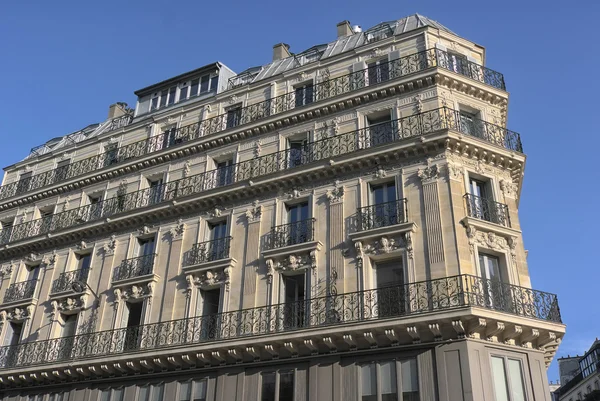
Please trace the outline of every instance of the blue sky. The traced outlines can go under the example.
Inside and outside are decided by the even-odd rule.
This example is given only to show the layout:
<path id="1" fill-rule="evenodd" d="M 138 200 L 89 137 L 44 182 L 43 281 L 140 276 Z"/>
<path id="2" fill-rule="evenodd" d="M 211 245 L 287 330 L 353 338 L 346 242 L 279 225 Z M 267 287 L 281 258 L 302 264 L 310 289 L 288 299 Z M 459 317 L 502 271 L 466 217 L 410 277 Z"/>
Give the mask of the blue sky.
<path id="1" fill-rule="evenodd" d="M 250 66 L 265 64 L 271 59 L 273 44 L 287 42 L 294 53 L 336 38 L 336 23 L 345 19 L 364 28 L 417 12 L 444 24 L 463 37 L 487 47 L 487 66 L 504 74 L 510 95 L 508 128 L 520 132 L 528 158 L 519 211 L 534 289 L 557 293 L 568 332 L 557 355 L 583 353 L 600 333 L 598 258 L 590 254 L 600 243 L 596 230 L 600 223 L 596 177 L 600 129 L 591 120 L 600 112 L 598 68 L 600 61 L 598 24 L 600 2 L 593 0 L 563 2 L 551 1 L 388 1 L 368 2 L 352 0 L 285 2 L 272 0 L 257 2 L 233 0 L 228 2 L 180 0 L 163 1 L 59 1 L 34 0 L 6 2 L 0 6 L 0 136 L 0 165 L 7 166 L 23 158 L 31 147 L 105 119 L 109 104 L 120 101 L 135 105 L 134 90 L 218 60 L 238 72 Z M 550 380 L 558 378 L 555 362 L 549 373 Z M 592 192 L 579 193 L 585 187 Z"/>

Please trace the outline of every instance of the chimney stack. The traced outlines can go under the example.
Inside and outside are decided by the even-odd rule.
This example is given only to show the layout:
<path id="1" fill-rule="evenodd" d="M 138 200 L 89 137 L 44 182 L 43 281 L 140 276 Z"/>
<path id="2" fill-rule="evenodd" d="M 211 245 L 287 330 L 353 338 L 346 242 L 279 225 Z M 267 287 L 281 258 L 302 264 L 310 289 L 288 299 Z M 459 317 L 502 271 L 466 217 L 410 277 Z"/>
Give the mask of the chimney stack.
<path id="1" fill-rule="evenodd" d="M 124 115 L 127 114 L 127 103 L 119 102 L 116 103 L 109 106 L 108 119 L 111 119 L 119 117 Z"/>
<path id="2" fill-rule="evenodd" d="M 337 24 L 337 37 L 340 38 L 352 35 L 354 33 L 351 26 L 349 21 L 345 20 Z"/>
<path id="3" fill-rule="evenodd" d="M 280 43 L 273 46 L 273 61 L 284 59 L 291 56 L 290 52 L 289 51 L 289 45 L 284 43 Z"/>

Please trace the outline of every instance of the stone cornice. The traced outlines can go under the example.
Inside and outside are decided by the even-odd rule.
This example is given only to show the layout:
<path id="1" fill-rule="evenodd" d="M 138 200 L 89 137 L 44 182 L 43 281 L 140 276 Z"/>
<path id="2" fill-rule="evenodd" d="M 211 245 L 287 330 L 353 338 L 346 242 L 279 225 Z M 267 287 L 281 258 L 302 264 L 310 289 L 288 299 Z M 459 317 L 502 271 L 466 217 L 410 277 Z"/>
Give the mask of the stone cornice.
<path id="1" fill-rule="evenodd" d="M 397 96 L 438 84 L 479 98 L 487 102 L 506 108 L 507 98 L 501 96 L 501 91 L 465 77 L 459 76 L 441 68 L 432 68 L 402 79 L 371 87 L 367 86 L 361 90 L 350 92 L 332 99 L 328 102 L 289 110 L 244 126 L 239 129 L 230 129 L 203 137 L 193 141 L 170 147 L 161 151 L 148 154 L 132 162 L 110 167 L 81 176 L 21 197 L 14 197 L 0 202 L 0 211 L 20 206 L 63 193 L 67 193 L 90 185 L 119 177 L 134 172 L 189 156 L 225 145 L 244 140 L 289 126 L 336 113 L 390 97 Z"/>

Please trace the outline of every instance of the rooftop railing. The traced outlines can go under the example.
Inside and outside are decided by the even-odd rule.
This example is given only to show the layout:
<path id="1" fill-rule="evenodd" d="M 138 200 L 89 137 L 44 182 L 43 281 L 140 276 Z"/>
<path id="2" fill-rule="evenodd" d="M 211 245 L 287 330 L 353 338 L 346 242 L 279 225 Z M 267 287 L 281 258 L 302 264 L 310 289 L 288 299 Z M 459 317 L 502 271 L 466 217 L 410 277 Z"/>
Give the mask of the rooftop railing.
<path id="1" fill-rule="evenodd" d="M 224 168 L 212 170 L 152 187 L 106 199 L 97 203 L 84 206 L 9 227 L 10 235 L 0 231 L 0 245 L 40 235 L 148 206 L 226 186 L 319 161 L 397 142 L 449 129 L 470 135 L 469 131 L 465 131 L 458 112 L 444 107 L 425 112 L 312 142 L 305 145 L 302 150 L 288 149 L 238 163 Z M 485 134 L 475 137 L 504 148 L 521 152 L 522 150 L 519 134 L 496 125 L 481 121 L 481 126 L 485 128 Z"/>
<path id="2" fill-rule="evenodd" d="M 92 157 L 71 163 L 59 175 L 56 168 L 0 187 L 0 200 L 25 193 L 100 169 L 125 162 L 132 159 L 205 136 L 250 123 L 300 107 L 372 86 L 381 84 L 435 67 L 443 68 L 499 89 L 505 90 L 503 74 L 466 60 L 457 61 L 452 55 L 439 49 L 430 49 L 380 64 L 375 75 L 372 67 L 313 84 L 313 91 L 310 98 L 297 103 L 295 91 L 204 120 L 200 122 L 167 131 L 159 135 L 113 149 Z M 113 129 L 119 128 L 129 117 L 124 116 L 112 121 Z M 387 30 L 383 27 L 373 34 L 374 38 L 386 34 Z M 488 135 L 484 130 L 480 135 Z M 309 96 L 305 91 L 302 96 Z"/>
<path id="3" fill-rule="evenodd" d="M 177 320 L 161 322 L 67 337 L 0 347 L 0 369 L 16 368 L 124 354 L 150 350 L 169 349 L 180 346 L 188 346 L 239 338 L 246 338 L 323 327 L 342 326 L 358 322 L 399 319 L 420 314 L 469 307 L 489 309 L 501 312 L 551 322 L 562 323 L 556 295 L 468 275 L 451 277 L 308 299 L 303 301 L 278 304 Z"/>

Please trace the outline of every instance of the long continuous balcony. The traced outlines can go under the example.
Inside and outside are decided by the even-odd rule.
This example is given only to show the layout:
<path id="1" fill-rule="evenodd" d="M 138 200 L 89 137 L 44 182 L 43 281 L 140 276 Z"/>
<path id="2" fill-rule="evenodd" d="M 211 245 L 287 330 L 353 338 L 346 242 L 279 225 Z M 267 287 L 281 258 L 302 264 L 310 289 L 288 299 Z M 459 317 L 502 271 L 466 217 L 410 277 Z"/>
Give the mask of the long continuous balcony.
<path id="1" fill-rule="evenodd" d="M 113 281 L 117 281 L 148 275 L 153 273 L 154 259 L 155 261 L 156 254 L 150 254 L 124 260 L 122 262 L 119 266 L 115 267 L 113 274 Z"/>
<path id="2" fill-rule="evenodd" d="M 34 279 L 30 280 L 16 283 L 14 283 L 8 286 L 4 294 L 3 303 L 6 303 L 28 299 L 34 298 L 38 280 Z"/>
<path id="3" fill-rule="evenodd" d="M 265 245 L 265 249 L 274 249 L 308 242 L 314 240 L 315 218 L 303 220 L 294 222 L 273 227 L 267 238 Z"/>
<path id="4" fill-rule="evenodd" d="M 399 199 L 401 200 L 376 204 L 357 209 L 358 224 L 357 225 L 358 231 L 364 231 L 382 227 L 385 227 L 407 222 L 407 218 L 408 214 L 407 209 L 407 199 Z"/>
<path id="5" fill-rule="evenodd" d="M 505 90 L 504 78 L 502 74 L 475 63 L 454 57 L 439 49 L 429 49 L 424 51 L 383 63 L 374 68 L 366 68 L 352 73 L 313 84 L 311 94 L 305 91 L 303 101 L 297 102 L 295 89 L 288 93 L 189 125 L 167 131 L 159 135 L 117 148 L 108 150 L 104 153 L 85 159 L 5 185 L 0 187 L 0 200 L 19 195 L 100 169 L 114 165 L 170 147 L 194 140 L 198 138 L 250 123 L 291 110 L 365 88 L 385 83 L 436 67 L 445 69 L 501 90 Z M 123 117 L 114 123 L 114 127 L 121 127 L 123 123 L 128 122 L 130 117 Z M 383 31 L 374 33 L 381 36 Z M 480 132 L 484 137 L 487 132 Z"/>
<path id="6" fill-rule="evenodd" d="M 195 244 L 186 256 L 183 265 L 186 266 L 191 266 L 203 263 L 229 258 L 232 237 L 228 236 L 229 237 L 220 238 Z"/>
<path id="7" fill-rule="evenodd" d="M 466 204 L 468 216 L 483 220 L 508 227 L 511 227 L 508 205 L 485 198 L 469 194 L 465 194 L 464 197 Z"/>
<path id="8" fill-rule="evenodd" d="M 235 164 L 224 169 L 217 169 L 169 182 L 156 187 L 148 188 L 125 194 L 120 194 L 97 203 L 84 206 L 9 227 L 10 233 L 0 232 L 0 244 L 17 241 L 119 214 L 125 212 L 226 186 L 274 173 L 360 151 L 438 132 L 442 130 L 453 130 L 468 135 L 470 131 L 465 131 L 458 112 L 452 109 L 443 107 L 366 128 L 308 143 L 299 155 L 297 150 L 284 150 Z M 522 151 L 519 134 L 500 126 L 480 121 L 481 126 L 486 126 L 485 134 L 476 138 L 510 150 Z"/>
<path id="9" fill-rule="evenodd" d="M 51 290 L 51 294 L 54 294 L 71 290 L 71 286 L 74 282 L 78 281 L 87 282 L 89 271 L 88 267 L 83 269 L 80 269 L 62 273 L 53 281 Z"/>
<path id="10" fill-rule="evenodd" d="M 279 304 L 216 314 L 79 335 L 71 337 L 0 347 L 0 368 L 13 368 L 129 353 L 138 351 L 169 348 L 233 339 L 323 327 L 341 326 L 359 322 L 398 318 L 432 312 L 472 307 L 494 310 L 504 313 L 552 322 L 561 323 L 561 318 L 556 295 L 468 275 L 461 275 L 446 278 L 315 298 L 299 302 Z"/>

